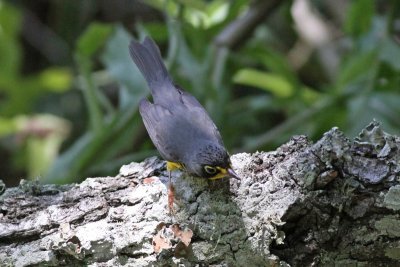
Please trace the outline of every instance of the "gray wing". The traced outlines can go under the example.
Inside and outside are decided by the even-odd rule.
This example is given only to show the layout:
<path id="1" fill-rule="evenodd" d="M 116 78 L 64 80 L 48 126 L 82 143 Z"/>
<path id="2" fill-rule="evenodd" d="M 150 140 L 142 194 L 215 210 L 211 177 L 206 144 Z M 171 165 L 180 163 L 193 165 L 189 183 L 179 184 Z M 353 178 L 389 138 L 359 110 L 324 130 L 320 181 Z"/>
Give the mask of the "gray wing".
<path id="1" fill-rule="evenodd" d="M 151 139 L 153 143 L 156 147 L 160 154 L 163 158 L 169 161 L 177 162 L 181 162 L 182 159 L 179 146 L 178 142 L 176 141 L 180 139 L 173 136 L 177 133 L 175 131 L 171 131 L 174 125 L 174 118 L 172 113 L 166 108 L 160 105 L 151 103 L 147 99 L 142 99 L 139 105 L 139 111 L 143 120 L 144 124 Z"/>
<path id="2" fill-rule="evenodd" d="M 211 141 L 211 140 L 215 141 L 222 146 L 224 146 L 222 138 L 216 126 L 210 117 L 207 112 L 203 107 L 197 100 L 197 99 L 188 93 L 177 87 L 177 89 L 181 96 L 181 102 L 186 106 L 188 110 L 194 125 L 198 126 L 198 131 L 200 131 L 207 139 Z"/>

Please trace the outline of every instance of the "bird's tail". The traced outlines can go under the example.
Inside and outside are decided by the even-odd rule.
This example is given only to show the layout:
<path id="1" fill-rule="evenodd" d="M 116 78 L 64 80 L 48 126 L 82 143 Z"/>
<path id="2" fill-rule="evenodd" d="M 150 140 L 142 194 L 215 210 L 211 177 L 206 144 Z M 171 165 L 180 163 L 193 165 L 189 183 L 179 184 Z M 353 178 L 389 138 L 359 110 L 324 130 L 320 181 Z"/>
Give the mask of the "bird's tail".
<path id="1" fill-rule="evenodd" d="M 157 87 L 156 84 L 162 84 L 166 82 L 171 82 L 171 79 L 165 66 L 162 59 L 159 49 L 152 39 L 147 36 L 142 43 L 134 41 L 131 41 L 129 48 L 131 57 L 143 75 L 149 85 L 150 89 Z"/>

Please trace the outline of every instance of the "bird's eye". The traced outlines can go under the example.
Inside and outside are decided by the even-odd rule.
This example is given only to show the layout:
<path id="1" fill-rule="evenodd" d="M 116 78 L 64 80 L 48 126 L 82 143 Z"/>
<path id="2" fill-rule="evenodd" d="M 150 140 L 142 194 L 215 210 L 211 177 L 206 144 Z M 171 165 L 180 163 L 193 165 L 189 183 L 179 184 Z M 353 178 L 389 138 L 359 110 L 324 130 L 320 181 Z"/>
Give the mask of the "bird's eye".
<path id="1" fill-rule="evenodd" d="M 206 165 L 205 167 L 204 165 L 204 169 L 206 172 L 207 173 L 211 175 L 215 174 L 217 171 L 218 170 L 214 167 Z"/>

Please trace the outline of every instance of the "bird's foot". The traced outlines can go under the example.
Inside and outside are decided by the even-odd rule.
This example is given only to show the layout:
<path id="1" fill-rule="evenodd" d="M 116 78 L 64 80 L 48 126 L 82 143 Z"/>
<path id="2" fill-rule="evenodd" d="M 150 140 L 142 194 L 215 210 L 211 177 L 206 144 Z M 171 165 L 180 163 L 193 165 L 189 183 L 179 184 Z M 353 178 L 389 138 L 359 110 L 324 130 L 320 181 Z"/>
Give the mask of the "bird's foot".
<path id="1" fill-rule="evenodd" d="M 172 183 L 170 182 L 168 186 L 168 208 L 170 216 L 175 214 L 174 204 L 175 200 L 175 189 Z"/>

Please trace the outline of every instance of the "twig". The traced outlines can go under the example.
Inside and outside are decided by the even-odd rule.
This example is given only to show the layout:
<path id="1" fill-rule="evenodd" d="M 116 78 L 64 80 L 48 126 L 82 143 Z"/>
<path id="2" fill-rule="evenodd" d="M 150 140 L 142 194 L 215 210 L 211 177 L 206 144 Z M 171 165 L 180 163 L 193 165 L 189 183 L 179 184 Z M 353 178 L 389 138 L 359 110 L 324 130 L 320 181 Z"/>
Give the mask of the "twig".
<path id="1" fill-rule="evenodd" d="M 283 1 L 273 0 L 269 1 L 261 0 L 253 3 L 250 7 L 248 11 L 241 17 L 233 21 L 226 27 L 222 31 L 214 40 L 215 46 L 221 46 L 226 47 L 232 49 L 237 48 L 241 44 L 247 40 L 253 31 L 257 26 L 261 22 Z"/>

